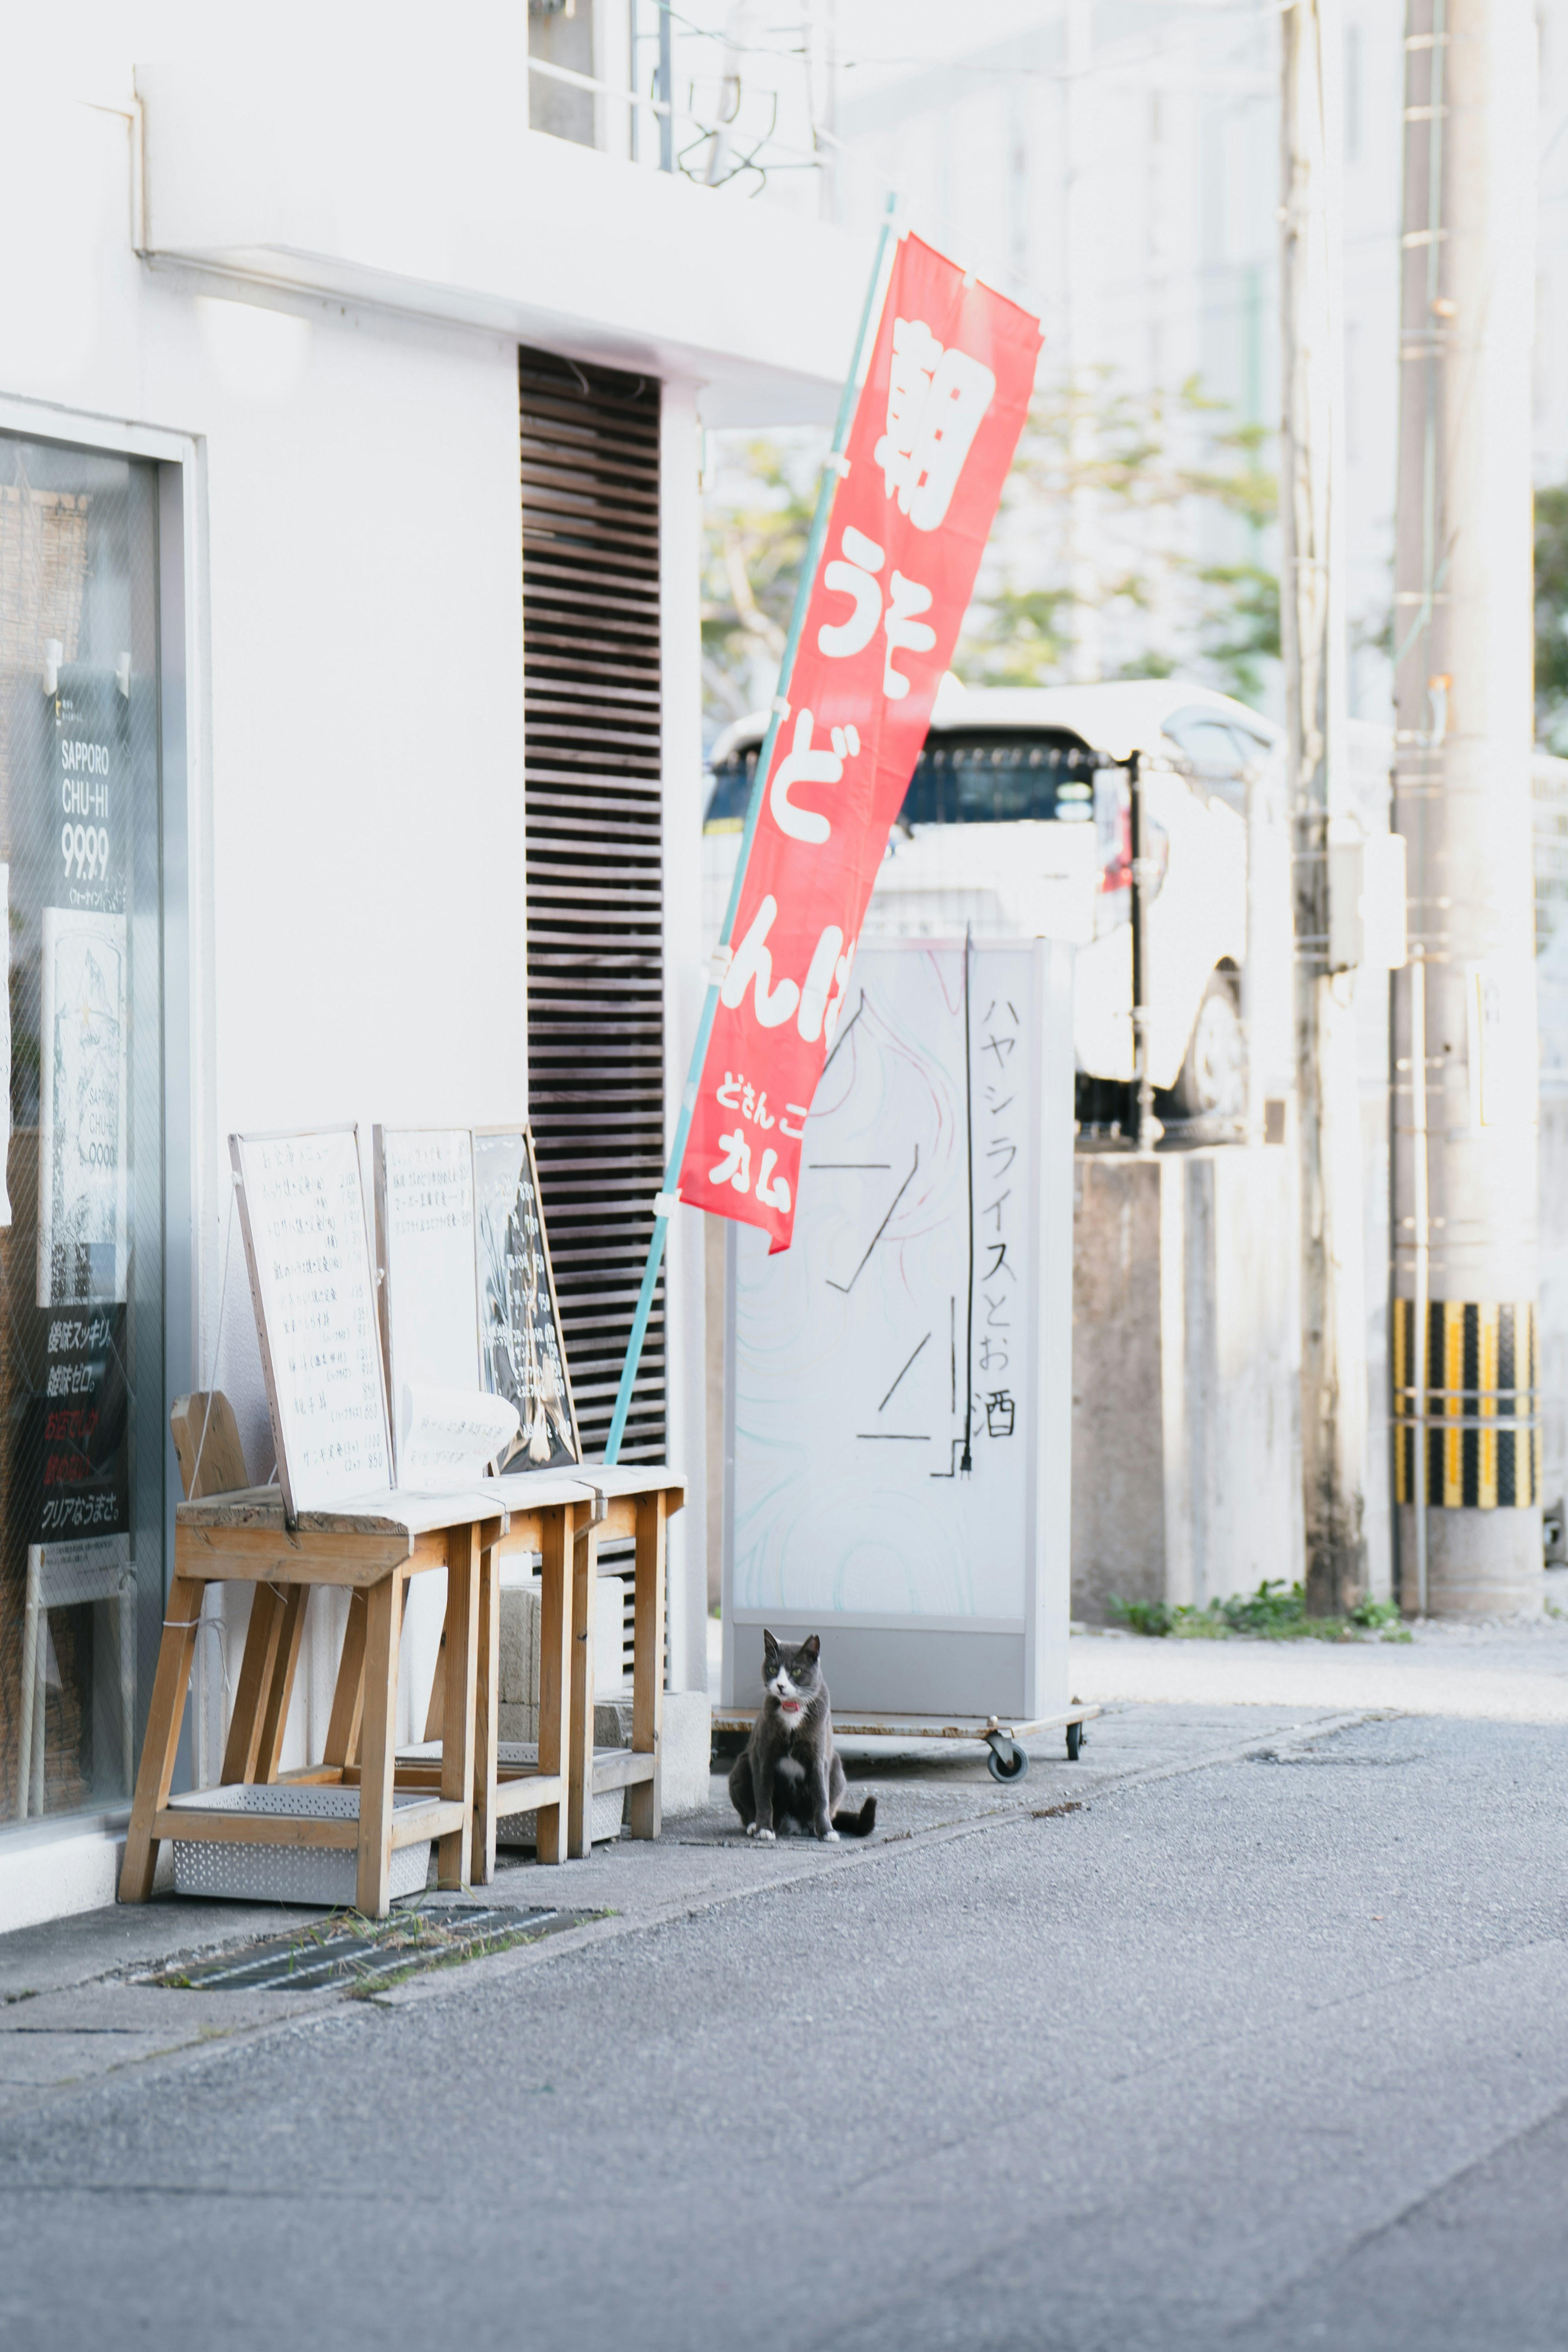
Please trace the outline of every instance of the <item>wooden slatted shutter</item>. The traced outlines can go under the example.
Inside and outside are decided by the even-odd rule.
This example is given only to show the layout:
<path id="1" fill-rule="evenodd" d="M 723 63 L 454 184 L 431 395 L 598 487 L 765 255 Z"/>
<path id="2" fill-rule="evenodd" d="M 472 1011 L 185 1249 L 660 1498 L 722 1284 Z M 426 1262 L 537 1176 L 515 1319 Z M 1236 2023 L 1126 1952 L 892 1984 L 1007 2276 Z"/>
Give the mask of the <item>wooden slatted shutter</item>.
<path id="1" fill-rule="evenodd" d="M 525 349 L 520 353 L 521 465 L 525 635 L 528 1085 L 542 1192 L 585 1454 L 601 1455 L 652 1229 L 664 1159 L 663 954 L 659 566 L 659 383 Z M 665 1288 L 662 1271 L 621 1457 L 629 1463 L 665 1454 Z"/>

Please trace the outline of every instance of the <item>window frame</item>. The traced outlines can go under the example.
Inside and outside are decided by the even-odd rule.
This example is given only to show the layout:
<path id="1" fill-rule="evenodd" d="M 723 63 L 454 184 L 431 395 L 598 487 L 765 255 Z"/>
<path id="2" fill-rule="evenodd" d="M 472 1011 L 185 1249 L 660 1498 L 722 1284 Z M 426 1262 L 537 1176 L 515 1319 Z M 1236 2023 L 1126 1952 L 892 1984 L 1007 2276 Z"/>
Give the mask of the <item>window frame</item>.
<path id="1" fill-rule="evenodd" d="M 212 1038 L 196 1031 L 194 1007 L 213 1001 L 212 989 L 193 986 L 193 968 L 199 961 L 211 980 L 211 891 L 194 892 L 192 877 L 212 872 L 207 747 L 211 737 L 204 617 L 204 447 L 198 436 L 0 394 L 0 434 L 71 451 L 138 459 L 154 467 L 155 561 L 157 572 L 160 907 L 162 1087 L 163 1377 L 162 1597 L 166 1600 L 172 1571 L 175 1513 L 182 1489 L 166 1414 L 172 1399 L 195 1386 L 204 1297 L 214 1295 L 218 1245 L 212 1167 L 199 1164 L 200 1108 L 212 1100 Z M 112 1804 L 0 1824 L 0 1841 L 47 1842 L 121 1828 L 130 1813 L 130 1794 Z M 192 1709 L 186 1709 L 175 1786 L 189 1785 Z M 139 1755 L 152 1682 L 139 1675 L 135 1749 Z M 206 1252 L 197 1248 L 198 1234 L 214 1234 Z"/>

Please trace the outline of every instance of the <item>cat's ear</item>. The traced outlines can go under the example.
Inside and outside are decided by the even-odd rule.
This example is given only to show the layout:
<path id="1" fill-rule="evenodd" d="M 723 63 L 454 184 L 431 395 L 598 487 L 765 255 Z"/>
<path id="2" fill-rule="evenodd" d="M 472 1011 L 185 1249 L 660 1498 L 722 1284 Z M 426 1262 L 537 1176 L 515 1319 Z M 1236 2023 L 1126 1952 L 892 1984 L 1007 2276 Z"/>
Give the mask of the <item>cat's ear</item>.
<path id="1" fill-rule="evenodd" d="M 775 1636 L 768 1629 L 763 1628 L 763 1636 L 765 1656 L 777 1656 L 779 1645 Z"/>
<path id="2" fill-rule="evenodd" d="M 800 1654 L 814 1664 L 820 1657 L 821 1643 L 819 1636 L 812 1634 L 800 1645 Z"/>

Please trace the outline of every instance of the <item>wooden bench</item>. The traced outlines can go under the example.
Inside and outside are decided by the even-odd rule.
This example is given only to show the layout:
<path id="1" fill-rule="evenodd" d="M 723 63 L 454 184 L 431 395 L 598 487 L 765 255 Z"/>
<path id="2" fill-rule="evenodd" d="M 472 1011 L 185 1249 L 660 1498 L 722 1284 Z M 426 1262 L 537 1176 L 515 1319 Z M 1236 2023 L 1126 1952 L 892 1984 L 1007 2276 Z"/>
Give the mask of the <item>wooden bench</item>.
<path id="1" fill-rule="evenodd" d="M 497 1821 L 517 1812 L 538 1811 L 538 1858 L 549 1864 L 591 1853 L 592 1795 L 628 1786 L 631 1834 L 655 1839 L 661 1832 L 660 1742 L 664 1683 L 667 1522 L 685 1502 L 684 1481 L 664 1465 L 576 1468 L 487 1480 L 460 1498 L 422 1497 L 411 1514 L 397 1493 L 372 1517 L 307 1513 L 289 1540 L 277 1489 L 248 1489 L 238 1433 L 227 1399 L 216 1391 L 177 1401 L 171 1421 L 187 1497 L 177 1514 L 176 1585 L 197 1587 L 194 1601 L 171 1594 L 121 1882 L 122 1900 L 147 1899 L 160 1836 L 225 1836 L 233 1842 L 304 1843 L 298 1821 L 253 1819 L 243 1832 L 233 1814 L 168 1809 L 169 1788 L 205 1582 L 234 1577 L 254 1583 L 253 1608 L 223 1763 L 222 1780 L 361 1786 L 360 1908 L 372 1891 L 385 1910 L 385 1859 L 372 1889 L 366 1870 L 370 1822 L 386 1810 L 384 1857 L 404 1838 L 389 1815 L 393 1790 L 467 1804 L 466 1830 L 441 1815 L 441 1884 L 488 1884 L 495 1874 Z M 537 1765 L 502 1765 L 498 1758 L 500 1538 L 541 1556 L 541 1664 Z M 595 1588 L 600 1541 L 629 1538 L 634 1542 L 632 1748 L 595 1750 L 593 1739 Z M 282 1775 L 279 1761 L 310 1583 L 349 1584 L 350 1613 L 322 1762 Z M 442 1740 L 441 1759 L 391 1759 L 403 1591 L 412 1573 L 455 1563 L 425 1738 Z M 354 1823 L 311 1824 L 315 1843 L 350 1844 Z M 374 1601 L 383 1579 L 398 1581 L 395 1606 Z M 432 1835 L 431 1813 L 423 1809 L 407 1837 Z M 485 1516 L 435 1525 L 456 1504 Z M 362 1787 L 368 1770 L 377 1795 L 368 1814 Z"/>
<path id="2" fill-rule="evenodd" d="M 629 1825 L 633 1838 L 657 1839 L 662 1826 L 660 1748 L 664 1693 L 667 1524 L 685 1501 L 685 1481 L 663 1465 L 608 1468 L 591 1464 L 565 1471 L 533 1473 L 484 1482 L 481 1492 L 509 1515 L 509 1542 L 542 1554 L 539 1771 L 559 1752 L 552 1690 L 569 1693 L 566 1731 L 567 1827 L 565 1858 L 585 1858 L 591 1851 L 592 1796 L 619 1788 L 630 1788 Z M 594 1748 L 594 1638 L 599 1543 L 627 1538 L 634 1542 L 632 1737 L 631 1749 Z M 531 1809 L 537 1801 L 528 1769 L 498 1766 L 499 1573 L 482 1601 L 474 1869 L 476 1883 L 487 1883 L 495 1870 L 497 1819 Z M 570 1561 L 570 1608 L 552 1611 L 551 1584 Z M 541 1816 L 539 1860 L 561 1858 L 546 1845 Z M 564 1669 L 556 1660 L 563 1646 L 570 1657 Z"/>
<path id="3" fill-rule="evenodd" d="M 227 1486 L 244 1459 L 228 1402 L 216 1392 L 178 1400 L 172 1419 L 183 1475 L 194 1490 L 176 1511 L 175 1560 L 130 1822 L 119 1894 L 128 1903 L 150 1898 L 160 1840 L 355 1848 L 357 1906 L 368 1916 L 386 1914 L 391 1855 L 398 1846 L 435 1836 L 441 1885 L 468 1883 L 474 1816 L 476 1695 L 483 1566 L 507 1528 L 500 1498 L 472 1492 L 435 1496 L 389 1494 L 385 1507 L 361 1512 L 305 1512 L 290 1531 L 277 1489 Z M 321 1820 L 169 1806 L 170 1790 L 205 1589 L 214 1581 L 252 1584 L 252 1612 L 224 1758 L 222 1781 L 358 1786 L 358 1819 Z M 396 1697 L 403 1601 L 410 1577 L 444 1567 L 448 1579 L 444 1656 L 447 1724 L 433 1805 L 394 1819 Z M 279 1759 L 310 1588 L 348 1587 L 350 1606 L 323 1757 L 320 1764 L 283 1776 Z"/>

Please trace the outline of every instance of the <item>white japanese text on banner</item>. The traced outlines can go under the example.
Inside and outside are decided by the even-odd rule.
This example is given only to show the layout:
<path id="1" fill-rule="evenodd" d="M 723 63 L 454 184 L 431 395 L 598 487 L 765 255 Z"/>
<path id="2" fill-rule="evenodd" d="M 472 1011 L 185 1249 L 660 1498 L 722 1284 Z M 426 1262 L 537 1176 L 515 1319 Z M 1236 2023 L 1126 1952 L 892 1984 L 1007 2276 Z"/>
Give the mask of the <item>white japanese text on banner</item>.
<path id="1" fill-rule="evenodd" d="M 682 1201 L 767 1229 L 775 1250 L 789 1244 L 805 1119 L 851 984 L 856 940 L 873 881 L 924 740 L 937 686 L 949 661 L 1027 410 L 1040 340 L 1038 321 L 911 236 L 901 244 L 850 440 L 821 568 L 811 587 L 806 622 L 742 882 L 732 942 L 679 1180 Z"/>

